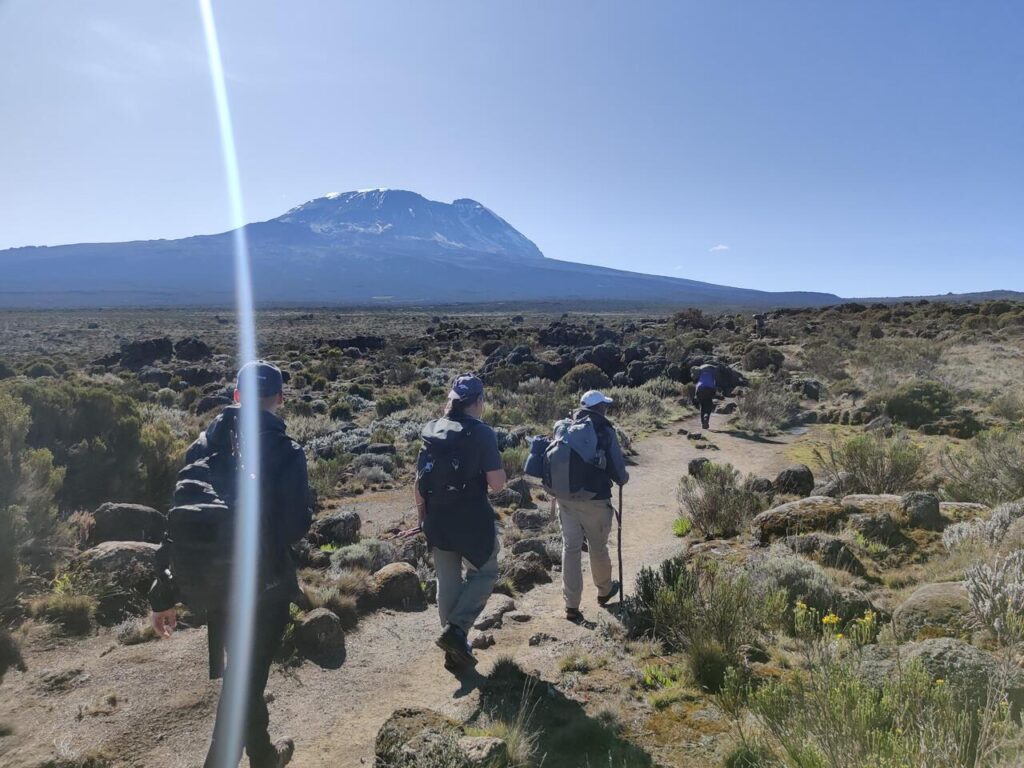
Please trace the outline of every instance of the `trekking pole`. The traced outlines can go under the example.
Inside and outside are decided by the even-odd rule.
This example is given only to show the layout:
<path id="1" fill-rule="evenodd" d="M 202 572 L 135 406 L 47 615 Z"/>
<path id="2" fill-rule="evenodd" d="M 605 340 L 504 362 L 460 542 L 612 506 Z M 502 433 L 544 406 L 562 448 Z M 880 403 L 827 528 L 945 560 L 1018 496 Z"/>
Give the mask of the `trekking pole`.
<path id="1" fill-rule="evenodd" d="M 623 487 L 620 483 L 618 490 L 618 509 L 616 510 L 617 528 L 617 544 L 619 579 L 620 584 L 619 599 L 620 605 L 624 605 L 624 592 L 625 586 L 623 568 L 622 543 L 622 521 L 623 499 Z"/>

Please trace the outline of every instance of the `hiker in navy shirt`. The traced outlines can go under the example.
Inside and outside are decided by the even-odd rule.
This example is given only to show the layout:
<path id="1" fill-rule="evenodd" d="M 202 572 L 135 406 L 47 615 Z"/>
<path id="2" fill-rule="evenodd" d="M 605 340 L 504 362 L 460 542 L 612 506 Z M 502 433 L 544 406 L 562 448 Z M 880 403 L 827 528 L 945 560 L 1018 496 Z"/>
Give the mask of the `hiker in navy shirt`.
<path id="1" fill-rule="evenodd" d="M 456 378 L 449 395 L 445 416 L 426 424 L 422 431 L 423 446 L 418 457 L 415 496 L 420 524 L 431 548 L 438 582 L 438 612 L 444 630 L 436 643 L 445 653 L 445 668 L 456 673 L 476 663 L 468 641 L 468 634 L 491 594 L 498 575 L 498 543 L 494 511 L 488 499 L 488 491 L 499 491 L 505 486 L 506 478 L 494 431 L 481 421 L 484 391 L 482 381 L 471 373 Z"/>

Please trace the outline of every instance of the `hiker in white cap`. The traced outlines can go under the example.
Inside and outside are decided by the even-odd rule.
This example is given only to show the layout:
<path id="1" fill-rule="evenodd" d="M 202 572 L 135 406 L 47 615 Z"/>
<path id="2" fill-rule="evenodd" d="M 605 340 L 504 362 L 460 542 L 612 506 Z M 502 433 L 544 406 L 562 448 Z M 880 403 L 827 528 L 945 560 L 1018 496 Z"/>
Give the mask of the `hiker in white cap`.
<path id="1" fill-rule="evenodd" d="M 580 401 L 581 408 L 569 419 L 558 422 L 546 458 L 545 474 L 556 501 L 563 539 L 562 568 L 563 590 L 567 619 L 579 623 L 584 620 L 580 607 L 583 589 L 581 558 L 584 538 L 588 545 L 592 578 L 597 590 L 597 601 L 602 607 L 621 592 L 621 582 L 612 579 L 612 566 L 608 548 L 614 513 L 611 501 L 612 482 L 625 485 L 629 478 L 614 426 L 605 415 L 613 400 L 596 389 L 583 394 Z"/>

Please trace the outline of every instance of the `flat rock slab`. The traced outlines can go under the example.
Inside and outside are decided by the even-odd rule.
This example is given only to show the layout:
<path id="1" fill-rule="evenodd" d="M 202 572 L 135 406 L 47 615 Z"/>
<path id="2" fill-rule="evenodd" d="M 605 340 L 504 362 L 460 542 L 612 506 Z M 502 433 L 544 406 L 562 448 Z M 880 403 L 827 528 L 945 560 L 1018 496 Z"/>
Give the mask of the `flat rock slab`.
<path id="1" fill-rule="evenodd" d="M 833 498 L 824 496 L 814 496 L 786 503 L 758 514 L 752 522 L 751 527 L 753 534 L 762 544 L 766 544 L 777 538 L 809 532 L 835 530 L 843 519 L 849 514 L 847 509 Z"/>

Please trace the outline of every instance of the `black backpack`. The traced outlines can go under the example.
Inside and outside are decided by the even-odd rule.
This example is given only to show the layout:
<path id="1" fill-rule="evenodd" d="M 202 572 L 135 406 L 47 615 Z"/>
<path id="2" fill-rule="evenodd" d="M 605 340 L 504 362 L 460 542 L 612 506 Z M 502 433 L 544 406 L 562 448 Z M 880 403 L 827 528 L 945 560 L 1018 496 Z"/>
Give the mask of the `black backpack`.
<path id="1" fill-rule="evenodd" d="M 238 460 L 236 451 L 216 451 L 187 465 L 179 472 L 171 508 L 167 519 L 174 578 L 181 600 L 192 609 L 202 611 L 222 607 L 230 588 L 235 528 L 235 506 Z"/>
<path id="2" fill-rule="evenodd" d="M 472 425 L 449 419 L 440 419 L 426 423 L 421 433 L 423 443 L 417 459 L 417 487 L 429 510 L 449 508 L 464 500 L 468 493 L 483 492 L 475 472 L 471 472 L 470 464 L 473 460 L 468 451 Z"/>

